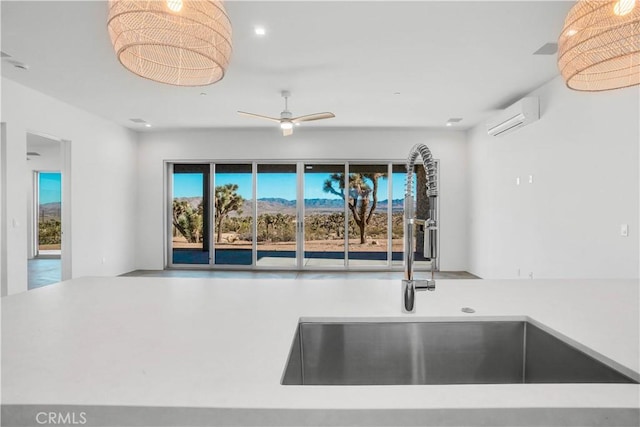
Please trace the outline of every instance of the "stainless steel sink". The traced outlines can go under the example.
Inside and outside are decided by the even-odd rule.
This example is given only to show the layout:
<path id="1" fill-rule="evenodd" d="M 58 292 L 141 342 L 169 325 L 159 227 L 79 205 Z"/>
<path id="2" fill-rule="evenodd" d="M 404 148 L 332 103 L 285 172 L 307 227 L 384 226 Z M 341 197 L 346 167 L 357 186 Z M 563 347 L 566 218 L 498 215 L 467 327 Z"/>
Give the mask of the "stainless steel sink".
<path id="1" fill-rule="evenodd" d="M 638 383 L 631 378 L 599 361 L 529 322 L 522 321 L 400 322 L 299 322 L 282 380 L 282 385 L 393 385 L 416 384 L 489 384 L 512 383 Z"/>

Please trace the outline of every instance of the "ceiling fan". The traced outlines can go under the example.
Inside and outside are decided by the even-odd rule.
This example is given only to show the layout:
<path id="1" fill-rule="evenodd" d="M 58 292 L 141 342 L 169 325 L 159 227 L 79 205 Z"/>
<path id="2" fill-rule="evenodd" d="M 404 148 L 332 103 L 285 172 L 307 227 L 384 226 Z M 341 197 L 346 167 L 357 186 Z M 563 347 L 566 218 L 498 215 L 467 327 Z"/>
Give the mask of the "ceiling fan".
<path id="1" fill-rule="evenodd" d="M 281 94 L 285 101 L 285 106 L 284 111 L 281 112 L 280 118 L 276 118 L 252 113 L 242 111 L 238 111 L 239 114 L 265 119 L 279 123 L 283 133 L 283 136 L 290 136 L 293 132 L 293 127 L 301 122 L 332 118 L 336 116 L 333 113 L 329 112 L 316 113 L 297 117 L 293 117 L 291 112 L 288 109 L 288 98 L 291 96 L 289 91 L 282 91 Z"/>

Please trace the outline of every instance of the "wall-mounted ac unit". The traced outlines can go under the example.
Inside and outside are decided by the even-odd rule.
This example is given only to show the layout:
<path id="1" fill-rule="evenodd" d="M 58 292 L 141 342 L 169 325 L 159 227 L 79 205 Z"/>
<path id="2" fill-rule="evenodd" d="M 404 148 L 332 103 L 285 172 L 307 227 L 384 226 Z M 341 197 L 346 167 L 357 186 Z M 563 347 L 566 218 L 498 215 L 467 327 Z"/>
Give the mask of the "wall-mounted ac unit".
<path id="1" fill-rule="evenodd" d="M 507 108 L 491 119 L 487 121 L 487 133 L 491 136 L 497 136 L 504 135 L 538 120 L 539 118 L 539 99 L 536 97 L 525 97 Z"/>

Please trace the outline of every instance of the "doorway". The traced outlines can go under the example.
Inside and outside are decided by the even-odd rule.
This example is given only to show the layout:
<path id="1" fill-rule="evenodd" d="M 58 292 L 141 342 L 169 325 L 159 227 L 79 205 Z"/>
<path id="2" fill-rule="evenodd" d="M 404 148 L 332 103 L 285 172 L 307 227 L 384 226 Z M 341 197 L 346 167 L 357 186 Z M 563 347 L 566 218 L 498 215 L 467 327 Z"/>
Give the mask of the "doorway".
<path id="1" fill-rule="evenodd" d="M 61 212 L 62 194 L 62 175 L 60 171 L 37 171 L 34 173 L 35 191 L 35 214 L 34 241 L 35 258 L 45 258 L 60 259 L 61 255 L 62 221 Z"/>
<path id="2" fill-rule="evenodd" d="M 69 193 L 64 191 L 69 185 L 65 166 L 69 142 L 60 140 L 53 137 L 32 133 L 27 133 L 27 166 L 30 184 L 28 196 L 28 227 L 27 231 L 28 241 L 28 286 L 29 290 L 49 285 L 70 277 L 70 265 L 64 267 L 67 248 L 64 230 L 69 228 L 64 219 L 69 217 L 65 212 L 67 199 L 62 195 Z"/>

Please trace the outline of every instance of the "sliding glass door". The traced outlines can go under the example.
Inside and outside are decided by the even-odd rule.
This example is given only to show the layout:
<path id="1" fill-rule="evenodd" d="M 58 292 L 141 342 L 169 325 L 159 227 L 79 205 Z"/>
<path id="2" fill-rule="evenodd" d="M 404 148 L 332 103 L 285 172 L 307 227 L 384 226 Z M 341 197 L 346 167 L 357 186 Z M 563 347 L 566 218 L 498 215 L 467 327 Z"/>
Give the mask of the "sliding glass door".
<path id="1" fill-rule="evenodd" d="M 406 171 L 404 163 L 377 162 L 335 162 L 269 162 L 168 164 L 170 189 L 169 266 L 202 266 L 208 268 L 229 268 L 337 270 L 346 269 L 401 269 L 403 265 L 404 201 Z M 428 201 L 423 193 L 415 194 L 416 183 L 424 188 L 424 172 L 421 166 L 414 170 L 415 211 L 420 218 L 426 218 Z M 422 234 L 419 230 L 414 234 L 416 267 L 424 269 L 431 268 L 422 253 Z"/>
<path id="2" fill-rule="evenodd" d="M 371 164 L 350 164 L 348 178 L 348 223 L 349 227 L 348 240 L 348 255 L 349 265 L 367 267 L 388 265 L 389 256 L 388 251 L 389 206 L 388 165 L 384 164 L 377 165 Z"/>
<path id="3" fill-rule="evenodd" d="M 46 255 L 60 258 L 61 254 L 62 228 L 61 223 L 62 177 L 61 172 L 36 172 L 36 221 L 37 227 L 35 227 L 36 237 L 35 253 L 36 257 Z"/>
<path id="4" fill-rule="evenodd" d="M 210 261 L 209 226 L 210 222 L 209 201 L 209 186 L 210 164 L 174 164 L 172 172 L 172 194 L 171 198 L 172 206 L 171 246 L 172 250 L 171 257 L 172 264 L 201 265 L 208 265 Z"/>
<path id="5" fill-rule="evenodd" d="M 406 165 L 394 164 L 392 167 L 392 182 L 393 180 L 392 195 L 393 204 L 392 213 L 392 266 L 403 266 L 404 232 L 404 196 L 406 188 Z M 413 210 L 417 218 L 424 219 L 428 217 L 429 207 L 429 201 L 426 195 L 426 174 L 423 165 L 416 165 L 413 172 L 412 187 L 412 192 L 414 196 L 414 203 Z M 427 270 L 431 268 L 431 262 L 424 257 L 424 231 L 419 227 L 415 227 L 413 236 L 414 258 L 414 266 L 418 269 L 425 269 Z M 436 160 L 436 168 L 439 164 Z M 421 191 L 417 190 L 420 187 Z"/>
<path id="6" fill-rule="evenodd" d="M 257 250 L 256 264 L 261 267 L 274 267 L 293 268 L 297 266 L 297 248 L 298 220 L 297 193 L 297 164 L 257 164 L 257 232 L 256 236 Z"/>
<path id="7" fill-rule="evenodd" d="M 253 192 L 253 164 L 215 164 L 214 215 L 215 219 L 214 228 L 215 241 L 214 245 L 215 251 L 215 265 L 223 265 L 252 266 L 253 240 L 254 197 Z"/>
<path id="8" fill-rule="evenodd" d="M 344 267 L 345 263 L 345 198 L 344 185 L 339 182 L 344 179 L 345 171 L 345 164 L 312 164 L 306 163 L 304 169 L 304 266 L 313 268 L 324 267 Z"/>

